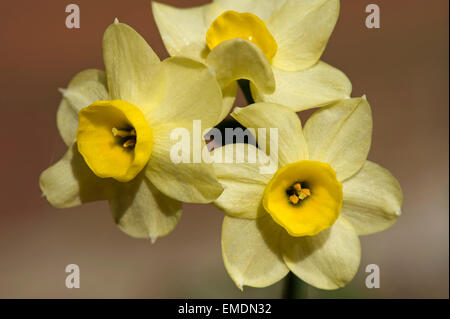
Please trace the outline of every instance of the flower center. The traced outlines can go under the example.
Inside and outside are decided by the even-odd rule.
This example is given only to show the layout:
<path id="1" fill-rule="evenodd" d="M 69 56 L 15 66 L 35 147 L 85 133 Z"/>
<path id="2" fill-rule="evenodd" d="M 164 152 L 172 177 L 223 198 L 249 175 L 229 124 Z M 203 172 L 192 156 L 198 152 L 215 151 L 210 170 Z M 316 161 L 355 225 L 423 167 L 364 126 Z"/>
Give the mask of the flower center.
<path id="1" fill-rule="evenodd" d="M 286 193 L 288 197 L 289 202 L 294 205 L 298 205 L 302 201 L 306 199 L 307 197 L 311 196 L 311 192 L 310 189 L 306 188 L 305 183 L 304 184 L 302 188 L 302 182 L 295 182 L 294 184 L 289 187 L 286 191 Z"/>
<path id="2" fill-rule="evenodd" d="M 342 187 L 341 183 L 337 180 L 335 171 L 326 163 L 306 160 L 286 165 L 278 170 L 267 185 L 264 192 L 263 201 L 263 205 L 266 210 L 279 225 L 286 229 L 289 234 L 296 237 L 305 236 L 312 236 L 327 228 L 331 227 L 339 216 L 343 198 Z"/>
<path id="3" fill-rule="evenodd" d="M 119 138 L 121 142 L 120 142 L 124 148 L 133 149 L 135 149 L 134 148 L 136 144 L 136 132 L 134 128 L 126 129 L 118 129 L 114 127 L 112 130 L 113 136 L 117 137 Z"/>
<path id="4" fill-rule="evenodd" d="M 233 11 L 226 11 L 216 19 L 213 22 L 207 32 L 206 39 L 207 44 L 210 50 L 212 50 L 221 43 L 228 40 L 239 38 L 250 41 L 259 47 L 263 52 L 270 63 L 277 52 L 278 47 L 276 42 L 263 20 L 251 13 L 240 13 Z"/>
<path id="5" fill-rule="evenodd" d="M 126 182 L 132 180 L 146 165 L 151 155 L 153 143 L 152 131 L 140 109 L 133 105 L 127 102 L 119 100 L 112 101 L 98 101 L 87 107 L 82 109 L 79 114 L 79 124 L 77 134 L 77 140 L 78 150 L 91 170 L 98 176 L 102 178 L 113 178 L 121 182 Z"/>

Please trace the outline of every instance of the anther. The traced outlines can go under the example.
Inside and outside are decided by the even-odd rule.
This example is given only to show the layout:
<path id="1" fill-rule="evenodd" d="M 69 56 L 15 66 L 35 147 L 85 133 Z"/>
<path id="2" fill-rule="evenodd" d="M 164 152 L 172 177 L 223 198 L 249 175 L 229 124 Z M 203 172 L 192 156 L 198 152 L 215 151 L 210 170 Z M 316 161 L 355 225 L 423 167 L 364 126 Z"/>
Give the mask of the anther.
<path id="1" fill-rule="evenodd" d="M 133 148 L 136 144 L 136 140 L 132 139 L 128 139 L 123 145 L 124 148 Z"/>
<path id="2" fill-rule="evenodd" d="M 296 182 L 286 190 L 288 196 L 289 202 L 294 205 L 299 204 L 300 200 L 304 200 L 308 197 L 312 195 L 310 189 L 302 187 L 301 183 L 300 182 Z"/>
<path id="3" fill-rule="evenodd" d="M 289 201 L 293 204 L 296 205 L 299 201 L 300 200 L 299 197 L 295 196 L 297 195 L 292 195 L 289 197 Z"/>
<path id="4" fill-rule="evenodd" d="M 299 198 L 302 200 L 303 200 L 307 197 L 309 196 L 302 192 L 298 194 Z"/>

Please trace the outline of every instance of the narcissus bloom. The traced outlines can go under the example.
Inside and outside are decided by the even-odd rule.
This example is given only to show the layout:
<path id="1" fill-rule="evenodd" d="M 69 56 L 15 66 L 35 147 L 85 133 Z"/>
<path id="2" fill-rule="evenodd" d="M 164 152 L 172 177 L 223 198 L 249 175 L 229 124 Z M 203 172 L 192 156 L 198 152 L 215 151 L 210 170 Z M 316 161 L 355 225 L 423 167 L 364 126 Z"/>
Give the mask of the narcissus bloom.
<path id="1" fill-rule="evenodd" d="M 142 37 L 130 27 L 117 21 L 106 29 L 103 40 L 103 53 L 106 72 L 98 70 L 87 70 L 77 74 L 63 93 L 63 98 L 57 114 L 57 125 L 63 139 L 69 149 L 61 160 L 43 172 L 40 178 L 40 186 L 45 196 L 52 205 L 62 208 L 71 207 L 94 200 L 109 200 L 112 215 L 120 228 L 131 236 L 155 239 L 168 233 L 176 226 L 181 214 L 181 202 L 208 203 L 217 198 L 223 190 L 215 177 L 213 167 L 203 163 L 173 163 L 170 158 L 171 143 L 170 134 L 174 128 L 192 129 L 193 120 L 201 119 L 206 128 L 216 125 L 220 120 L 223 102 L 220 86 L 205 65 L 187 58 L 170 58 L 162 62 Z"/>
<path id="2" fill-rule="evenodd" d="M 152 1 L 153 13 L 167 50 L 173 56 L 188 56 L 208 64 L 214 71 L 227 99 L 227 111 L 231 108 L 236 90 L 236 79 L 247 79 L 251 81 L 252 94 L 255 101 L 271 102 L 290 106 L 295 112 L 328 104 L 350 96 L 352 87 L 347 77 L 340 71 L 319 60 L 338 19 L 340 0 L 214 0 L 213 2 L 199 7 L 180 9 Z"/>
<path id="3" fill-rule="evenodd" d="M 216 173 L 225 190 L 214 203 L 226 212 L 222 230 L 222 254 L 227 271 L 239 288 L 244 286 L 263 287 L 273 284 L 282 278 L 290 271 L 309 284 L 322 289 L 335 289 L 346 285 L 356 274 L 360 261 L 360 244 L 358 236 L 378 232 L 390 227 L 401 213 L 402 193 L 399 183 L 387 170 L 372 162 L 366 160 L 371 143 L 372 125 L 371 109 L 364 97 L 337 102 L 314 113 L 303 129 L 298 115 L 285 106 L 267 103 L 258 103 L 235 111 L 231 115 L 243 125 L 250 128 L 267 128 L 278 127 L 278 157 L 279 169 L 272 175 L 260 174 L 260 167 L 266 153 L 249 145 L 252 151 L 259 152 L 259 163 L 233 164 L 215 164 Z M 233 152 L 234 156 L 246 158 L 249 153 L 241 154 L 242 150 L 234 145 L 226 145 L 225 153 Z M 258 135 L 258 141 L 265 142 Z"/>

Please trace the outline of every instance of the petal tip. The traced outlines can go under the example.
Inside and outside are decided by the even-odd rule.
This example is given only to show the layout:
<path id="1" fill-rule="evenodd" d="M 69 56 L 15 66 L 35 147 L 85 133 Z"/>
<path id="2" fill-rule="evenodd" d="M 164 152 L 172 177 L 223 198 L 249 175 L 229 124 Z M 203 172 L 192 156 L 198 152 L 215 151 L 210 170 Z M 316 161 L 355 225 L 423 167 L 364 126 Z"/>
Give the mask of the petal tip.
<path id="1" fill-rule="evenodd" d="M 242 279 L 241 279 L 237 281 L 235 281 L 235 283 L 237 287 L 240 291 L 243 291 L 244 283 Z"/>
<path id="2" fill-rule="evenodd" d="M 150 233 L 149 238 L 151 242 L 151 244 L 155 244 L 155 243 L 158 238 L 158 236 L 153 234 L 151 234 Z"/>

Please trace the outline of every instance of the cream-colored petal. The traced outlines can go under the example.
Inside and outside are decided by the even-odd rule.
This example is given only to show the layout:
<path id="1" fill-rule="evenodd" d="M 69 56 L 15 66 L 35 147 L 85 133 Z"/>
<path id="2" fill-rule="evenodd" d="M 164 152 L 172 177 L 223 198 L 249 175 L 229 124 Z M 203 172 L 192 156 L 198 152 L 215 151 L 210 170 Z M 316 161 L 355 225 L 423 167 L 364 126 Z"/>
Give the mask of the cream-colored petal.
<path id="1" fill-rule="evenodd" d="M 200 61 L 204 60 L 209 51 L 206 44 L 206 32 L 209 27 L 205 21 L 205 16 L 209 10 L 210 4 L 197 7 L 187 8 L 183 9 L 152 1 L 152 12 L 166 48 L 171 56 L 186 56 Z"/>
<path id="2" fill-rule="evenodd" d="M 280 280 L 288 273 L 288 269 L 282 259 L 281 254 L 280 241 L 284 230 L 271 219 L 270 215 L 266 214 L 265 216 L 254 220 L 236 218 L 225 216 L 222 228 L 222 254 L 225 266 L 229 275 L 238 287 L 242 290 L 244 285 L 255 287 L 265 287 L 271 285 Z"/>
<path id="3" fill-rule="evenodd" d="M 272 16 L 268 23 L 269 29 L 276 40 L 278 45 L 278 50 L 273 60 L 273 65 L 277 68 L 287 71 L 296 71 L 307 68 L 315 64 L 320 58 L 337 21 L 339 14 L 339 9 L 340 5 L 339 0 L 287 0 L 283 6 Z"/>
<path id="4" fill-rule="evenodd" d="M 343 204 L 341 214 L 352 224 L 359 235 L 365 235 L 381 231 L 391 226 L 401 214 L 401 208 L 403 196 L 400 185 L 393 175 L 386 169 L 370 161 L 366 161 L 362 169 L 355 175 L 343 183 Z"/>
<path id="5" fill-rule="evenodd" d="M 76 139 L 76 134 L 78 126 L 78 113 L 75 112 L 70 103 L 64 96 L 59 105 L 57 112 L 57 127 L 60 134 L 64 142 L 67 146 L 71 145 Z"/>
<path id="6" fill-rule="evenodd" d="M 352 84 L 345 74 L 333 67 L 321 61 L 310 68 L 304 70 L 293 72 L 287 72 L 274 68 L 273 70 L 276 83 L 276 91 L 272 94 L 265 94 L 252 85 L 252 94 L 256 102 L 269 102 L 281 104 L 289 107 L 296 112 L 318 107 L 324 106 L 333 102 L 350 97 L 352 89 Z"/>
<path id="7" fill-rule="evenodd" d="M 276 11 L 279 8 L 285 3 L 285 0 L 215 0 L 214 3 L 220 6 L 225 11 L 231 10 L 243 13 L 248 12 L 255 14 L 263 20 L 269 19 Z"/>
<path id="8" fill-rule="evenodd" d="M 220 197 L 214 201 L 215 205 L 223 210 L 229 215 L 235 217 L 254 219 L 266 213 L 262 205 L 262 199 L 265 187 L 273 174 L 265 174 L 261 171 L 262 167 L 268 167 L 270 159 L 266 154 L 252 145 L 239 143 L 241 144 L 228 144 L 211 152 L 212 157 L 216 156 L 222 161 L 214 164 L 215 173 L 224 190 Z"/>
<path id="9" fill-rule="evenodd" d="M 116 189 L 115 195 L 110 200 L 110 206 L 113 218 L 121 230 L 133 237 L 140 238 L 149 238 L 154 242 L 157 238 L 169 234 L 177 225 L 182 213 L 182 203 L 166 196 L 156 189 L 146 177 L 140 174 L 133 180 L 127 183 L 122 183 Z"/>
<path id="10" fill-rule="evenodd" d="M 174 57 L 164 60 L 161 64 L 161 68 L 164 78 L 163 89 L 159 92 L 160 98 L 157 105 L 147 116 L 150 126 L 155 126 L 170 122 L 201 120 L 203 125 L 213 127 L 219 122 L 225 106 L 223 102 L 222 91 L 213 74 L 211 73 L 206 65 L 188 58 L 178 57 Z"/>
<path id="11" fill-rule="evenodd" d="M 80 109 L 88 106 L 96 101 L 108 99 L 109 95 L 107 89 L 106 76 L 104 71 L 93 69 L 88 69 L 77 74 L 70 82 L 67 89 L 62 89 L 63 98 L 59 106 L 57 114 L 57 126 L 64 142 L 68 146 L 72 144 L 75 140 L 76 133 L 78 126 L 78 113 Z"/>
<path id="12" fill-rule="evenodd" d="M 88 167 L 79 153 L 76 143 L 71 146 L 61 160 L 47 169 L 41 174 L 39 182 L 43 195 L 54 207 L 63 208 L 73 207 L 84 203 L 99 200 L 104 200 L 110 198 L 112 193 L 118 182 L 111 179 L 102 179 L 97 177 Z"/>
<path id="13" fill-rule="evenodd" d="M 223 106 L 221 115 L 219 117 L 219 123 L 223 121 L 229 114 L 234 105 L 236 98 L 237 93 L 238 83 L 236 80 L 235 82 L 233 82 L 228 86 L 226 88 L 222 89 L 223 101 Z"/>
<path id="14" fill-rule="evenodd" d="M 336 172 L 338 180 L 343 181 L 358 172 L 363 165 L 366 159 L 370 148 L 372 135 L 372 118 L 370 106 L 365 97 L 360 98 L 346 99 L 315 112 L 306 123 L 304 129 L 305 138 L 308 144 L 310 159 L 327 163 L 331 165 Z"/>
<path id="15" fill-rule="evenodd" d="M 206 146 L 202 136 L 203 130 L 193 132 L 192 123 L 190 124 L 173 124 L 161 125 L 153 129 L 154 142 L 153 148 L 145 174 L 156 187 L 164 194 L 172 198 L 183 202 L 194 203 L 208 203 L 213 201 L 221 195 L 223 189 L 216 178 L 212 164 L 204 163 L 201 158 L 201 152 L 199 158 L 195 158 L 198 150 L 202 151 Z M 185 145 L 189 153 L 189 163 L 178 162 L 171 157 L 171 153 L 176 152 L 176 145 L 183 142 L 182 138 L 178 139 L 177 134 L 172 135 L 176 137 L 171 141 L 171 134 L 178 131 L 174 130 L 182 130 L 187 133 L 189 139 Z"/>
<path id="16" fill-rule="evenodd" d="M 226 87 L 236 80 L 243 79 L 250 80 L 261 91 L 267 93 L 272 93 L 275 89 L 275 82 L 271 66 L 261 50 L 254 44 L 246 40 L 236 38 L 222 43 L 213 49 L 207 58 L 207 64 L 214 69 L 217 79 L 222 88 Z"/>
<path id="17" fill-rule="evenodd" d="M 307 146 L 303 133 L 301 122 L 296 113 L 284 106 L 271 103 L 258 103 L 242 108 L 236 108 L 231 115 L 240 123 L 245 127 L 255 129 L 262 128 L 266 128 L 266 136 L 260 134 L 256 131 L 257 139 L 259 146 L 263 148 L 265 144 L 266 153 L 276 157 L 276 152 L 274 153 L 268 143 L 277 143 L 278 147 L 278 158 L 280 167 L 284 166 L 288 164 L 309 158 Z M 277 136 L 271 133 L 270 127 L 278 131 Z"/>
<path id="18" fill-rule="evenodd" d="M 152 110 L 156 103 L 154 99 L 160 95 L 156 94 L 161 90 L 161 86 L 164 82 L 158 75 L 160 60 L 148 44 L 136 31 L 126 24 L 115 22 L 108 27 L 103 37 L 103 57 L 106 70 L 107 79 L 110 96 L 112 100 L 120 99 L 135 105 L 140 108 L 145 112 Z"/>
<path id="19" fill-rule="evenodd" d="M 283 249 L 283 257 L 289 269 L 297 276 L 307 283 L 318 288 L 329 290 L 336 289 L 344 286 L 352 280 L 358 269 L 360 262 L 361 254 L 360 241 L 355 231 L 350 223 L 341 217 L 336 222 L 332 227 L 312 237 L 307 236 L 298 238 L 287 235 L 283 237 L 282 245 Z"/>

